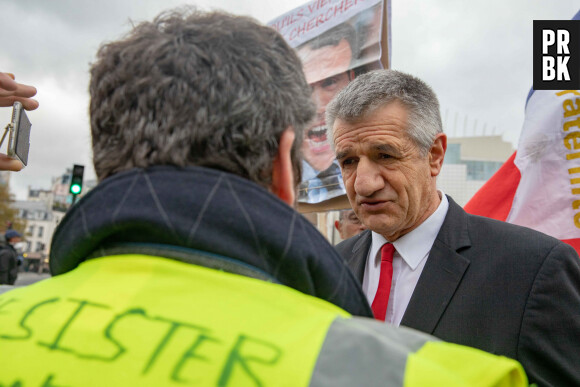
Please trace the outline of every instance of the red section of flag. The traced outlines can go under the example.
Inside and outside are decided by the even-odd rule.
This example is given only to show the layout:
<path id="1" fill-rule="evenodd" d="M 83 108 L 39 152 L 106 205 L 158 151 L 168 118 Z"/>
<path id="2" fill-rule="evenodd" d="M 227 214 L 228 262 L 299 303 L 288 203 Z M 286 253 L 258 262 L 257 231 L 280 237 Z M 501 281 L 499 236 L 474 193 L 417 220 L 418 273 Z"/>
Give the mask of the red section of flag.
<path id="1" fill-rule="evenodd" d="M 580 257 L 580 238 L 578 238 L 574 239 L 562 240 L 562 242 L 566 243 L 572 246 L 577 252 Z"/>
<path id="2" fill-rule="evenodd" d="M 502 166 L 475 194 L 464 207 L 465 211 L 475 215 L 478 215 L 505 221 L 511 209 L 513 201 L 521 176 L 519 169 L 515 166 L 514 161 L 517 152 L 514 153 Z"/>

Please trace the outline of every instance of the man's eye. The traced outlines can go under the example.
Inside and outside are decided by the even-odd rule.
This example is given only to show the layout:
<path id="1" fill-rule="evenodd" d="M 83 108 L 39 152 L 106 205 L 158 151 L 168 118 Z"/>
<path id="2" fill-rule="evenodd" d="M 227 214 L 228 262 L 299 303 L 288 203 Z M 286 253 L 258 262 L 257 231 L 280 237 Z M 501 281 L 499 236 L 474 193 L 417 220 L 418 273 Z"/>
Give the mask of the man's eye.
<path id="1" fill-rule="evenodd" d="M 323 88 L 329 88 L 334 87 L 337 83 L 337 81 L 335 77 L 331 77 L 324 80 L 323 80 L 321 84 Z"/>
<path id="2" fill-rule="evenodd" d="M 382 153 L 380 155 L 379 153 L 379 158 L 382 159 L 387 159 L 392 158 L 392 156 L 388 154 Z"/>
<path id="3" fill-rule="evenodd" d="M 342 160 L 341 165 L 344 167 L 352 165 L 356 162 L 355 161 L 353 158 L 350 158 Z"/>

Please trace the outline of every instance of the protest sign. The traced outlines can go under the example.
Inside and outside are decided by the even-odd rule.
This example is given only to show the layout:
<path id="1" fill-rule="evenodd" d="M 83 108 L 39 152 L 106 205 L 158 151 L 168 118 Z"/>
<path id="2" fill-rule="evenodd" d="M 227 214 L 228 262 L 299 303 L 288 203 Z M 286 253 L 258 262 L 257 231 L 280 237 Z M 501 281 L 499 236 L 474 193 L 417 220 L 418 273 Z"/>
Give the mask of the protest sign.
<path id="1" fill-rule="evenodd" d="M 302 182 L 299 187 L 299 195 L 298 199 L 301 204 L 317 204 L 329 201 L 345 195 L 345 191 L 340 170 L 329 141 L 328 129 L 325 120 L 325 109 L 330 100 L 353 79 L 364 72 L 389 66 L 389 0 L 314 0 L 286 13 L 267 24 L 280 32 L 297 52 L 302 61 L 307 81 L 312 87 L 313 92 L 312 97 L 317 106 L 316 117 L 311 127 L 305 131 L 301 149 L 304 157 Z M 338 204 L 342 209 L 345 205 Z"/>

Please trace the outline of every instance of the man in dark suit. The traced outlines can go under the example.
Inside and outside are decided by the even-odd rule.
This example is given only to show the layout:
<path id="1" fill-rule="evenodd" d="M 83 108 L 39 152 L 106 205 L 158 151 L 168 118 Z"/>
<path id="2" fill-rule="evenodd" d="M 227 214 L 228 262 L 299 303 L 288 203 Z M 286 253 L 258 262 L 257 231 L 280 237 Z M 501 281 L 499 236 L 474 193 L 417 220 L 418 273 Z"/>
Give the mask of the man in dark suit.
<path id="1" fill-rule="evenodd" d="M 327 107 L 327 123 L 331 129 L 336 155 L 341 167 L 347 195 L 356 215 L 370 229 L 339 244 L 337 248 L 361 282 L 376 317 L 396 325 L 405 325 L 434 335 L 444 340 L 474 347 L 520 360 L 532 382 L 542 385 L 580 385 L 580 259 L 571 247 L 551 237 L 529 229 L 468 214 L 450 198 L 436 189 L 436 179 L 441 169 L 446 149 L 446 136 L 442 132 L 438 101 L 433 91 L 422 81 L 409 75 L 391 70 L 380 70 L 362 75 L 345 88 Z"/>

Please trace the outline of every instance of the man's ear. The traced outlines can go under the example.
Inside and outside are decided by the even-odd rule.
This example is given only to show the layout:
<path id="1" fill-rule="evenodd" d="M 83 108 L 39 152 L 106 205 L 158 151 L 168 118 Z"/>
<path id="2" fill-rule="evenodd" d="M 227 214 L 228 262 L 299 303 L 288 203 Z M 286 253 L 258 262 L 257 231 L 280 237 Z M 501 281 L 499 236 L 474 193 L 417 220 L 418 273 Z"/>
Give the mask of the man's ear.
<path id="1" fill-rule="evenodd" d="M 295 139 L 295 133 L 293 127 L 288 127 L 282 134 L 280 138 L 278 152 L 273 162 L 271 192 L 292 207 L 294 206 L 295 196 L 295 192 L 294 175 L 291 154 L 292 146 Z"/>
<path id="2" fill-rule="evenodd" d="M 347 70 L 347 72 L 349 80 L 350 81 L 354 80 L 355 76 L 355 74 L 354 70 L 350 69 L 352 70 Z"/>
<path id="3" fill-rule="evenodd" d="M 438 133 L 429 153 L 429 160 L 431 172 L 432 177 L 438 176 L 440 172 L 442 167 L 447 146 L 447 136 L 443 133 Z"/>
<path id="4" fill-rule="evenodd" d="M 340 232 L 340 223 L 337 219 L 334 223 L 334 225 L 336 229 L 336 230 Z"/>

